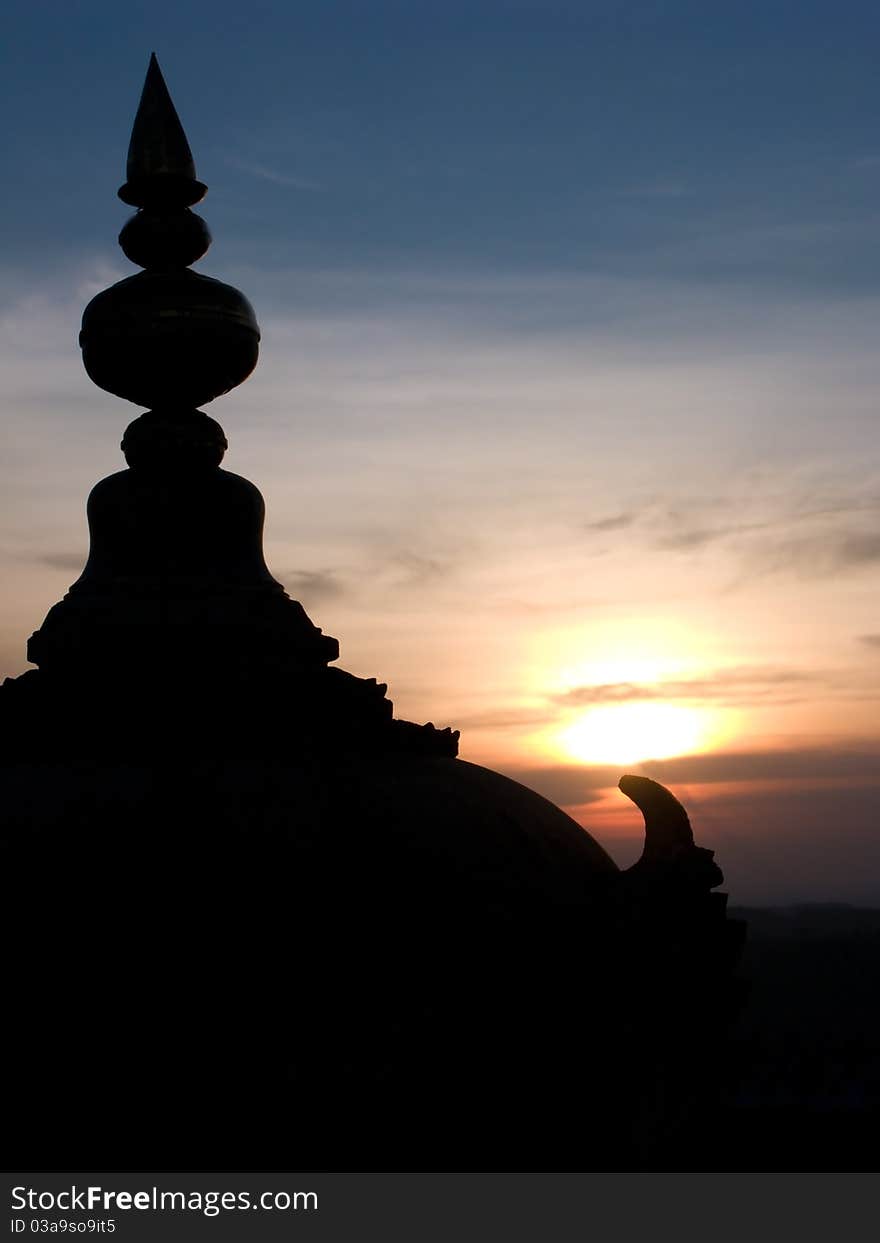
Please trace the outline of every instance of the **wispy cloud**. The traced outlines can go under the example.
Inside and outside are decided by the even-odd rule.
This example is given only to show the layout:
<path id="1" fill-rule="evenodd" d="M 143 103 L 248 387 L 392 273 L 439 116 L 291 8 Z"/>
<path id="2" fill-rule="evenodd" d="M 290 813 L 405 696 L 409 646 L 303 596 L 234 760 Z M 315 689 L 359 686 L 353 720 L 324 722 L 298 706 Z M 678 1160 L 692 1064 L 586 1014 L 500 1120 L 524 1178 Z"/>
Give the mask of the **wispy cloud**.
<path id="1" fill-rule="evenodd" d="M 529 766 L 512 765 L 504 767 L 505 774 L 534 790 L 559 805 L 566 806 L 578 806 L 597 799 L 601 791 L 616 787 L 622 772 L 613 766 L 560 765 Z"/>
<path id="2" fill-rule="evenodd" d="M 36 558 L 43 564 L 55 569 L 75 571 L 82 571 L 88 556 L 84 549 L 82 552 L 64 552 L 44 554 Z"/>
<path id="3" fill-rule="evenodd" d="M 312 179 L 291 174 L 263 163 L 227 156 L 225 162 L 230 166 L 251 175 L 278 185 L 309 192 L 321 192 L 326 188 L 323 184 Z"/>
<path id="4" fill-rule="evenodd" d="M 818 684 L 826 690 L 837 681 L 851 691 L 851 680 L 842 674 L 788 669 L 738 667 L 722 670 L 699 677 L 644 683 L 622 682 L 579 686 L 553 697 L 553 702 L 566 707 L 600 705 L 656 700 L 707 703 L 729 706 L 752 706 L 793 704 L 815 694 Z"/>
<path id="5" fill-rule="evenodd" d="M 763 751 L 718 752 L 650 762 L 643 765 L 644 771 L 661 781 L 702 783 L 751 782 L 770 780 L 849 780 L 865 782 L 875 786 L 880 796 L 880 744 L 875 740 L 867 739 L 858 747 L 828 746 L 795 746 Z"/>
<path id="6" fill-rule="evenodd" d="M 791 573 L 803 578 L 823 578 L 871 568 L 880 564 L 880 532 L 867 526 L 858 525 L 825 532 L 818 531 L 777 541 L 763 549 L 755 559 L 757 566 L 767 572 L 782 572 Z"/>
<path id="7" fill-rule="evenodd" d="M 349 589 L 348 585 L 335 570 L 288 570 L 275 572 L 275 577 L 282 583 L 293 598 L 307 605 L 337 598 L 345 594 Z"/>
<path id="8" fill-rule="evenodd" d="M 802 495 L 809 483 L 793 472 L 787 478 L 784 472 L 744 492 L 735 490 L 713 497 L 679 495 L 671 504 L 658 494 L 616 515 L 584 524 L 590 534 L 627 530 L 627 540 L 637 540 L 646 548 L 686 556 L 710 549 L 723 549 L 738 584 L 750 582 L 755 574 L 815 580 L 871 570 L 880 565 L 880 487 L 869 471 L 861 476 L 856 472 L 836 481 L 814 480 L 818 495 Z"/>
<path id="9" fill-rule="evenodd" d="M 653 525 L 653 544 L 658 550 L 686 552 L 701 549 L 713 544 L 739 539 L 757 531 L 766 531 L 773 525 L 766 521 L 742 521 L 725 524 L 721 522 L 705 523 L 706 515 L 698 510 L 695 514 L 671 509 Z M 715 508 L 727 508 L 727 504 L 719 502 Z"/>
<path id="10" fill-rule="evenodd" d="M 636 521 L 637 513 L 622 513 L 586 523 L 585 529 L 597 532 L 603 532 L 623 529 L 631 526 Z"/>
<path id="11" fill-rule="evenodd" d="M 448 575 L 451 569 L 451 563 L 447 560 L 409 550 L 402 550 L 391 557 L 388 564 L 394 578 L 399 586 L 414 587 L 422 587 Z"/>
<path id="12" fill-rule="evenodd" d="M 545 708 L 514 708 L 491 709 L 476 714 L 456 716 L 457 727 L 464 731 L 511 729 L 537 726 L 551 723 L 557 719 L 559 713 Z"/>
<path id="13" fill-rule="evenodd" d="M 636 765 L 635 770 L 680 790 L 689 785 L 742 784 L 761 782 L 853 781 L 873 787 L 875 800 L 880 796 L 880 747 L 875 740 L 867 740 L 859 747 L 799 747 L 690 755 Z M 505 768 L 506 774 L 562 805 L 576 806 L 588 801 L 597 791 L 615 788 L 624 770 L 621 766 L 560 764 L 540 766 L 514 765 Z"/>

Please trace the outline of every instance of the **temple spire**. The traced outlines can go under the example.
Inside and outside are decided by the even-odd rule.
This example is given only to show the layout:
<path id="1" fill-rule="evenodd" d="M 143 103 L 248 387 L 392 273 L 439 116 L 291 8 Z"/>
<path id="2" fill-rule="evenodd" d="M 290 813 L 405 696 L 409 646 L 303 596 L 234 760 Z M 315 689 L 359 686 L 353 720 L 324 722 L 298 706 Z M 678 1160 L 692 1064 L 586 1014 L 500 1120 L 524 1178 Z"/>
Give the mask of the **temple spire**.
<path id="1" fill-rule="evenodd" d="M 182 209 L 198 202 L 205 196 L 207 187 L 196 179 L 194 162 L 189 144 L 155 56 L 152 52 L 132 131 L 127 160 L 127 180 L 117 193 L 126 204 L 141 207 L 174 206 Z"/>
<path id="2" fill-rule="evenodd" d="M 191 151 L 153 55 L 135 120 L 122 199 L 138 207 L 118 237 L 125 255 L 144 269 L 98 293 L 85 308 L 80 339 L 86 371 L 96 385 L 147 410 L 127 426 L 121 446 L 129 468 L 98 482 L 88 499 L 90 550 L 86 569 L 29 642 L 29 659 L 72 678 L 91 674 L 92 666 L 123 669 L 142 682 L 185 662 L 189 676 L 208 685 L 216 671 L 239 662 L 246 672 L 267 661 L 320 670 L 339 654 L 337 642 L 319 631 L 267 570 L 261 547 L 265 502 L 253 483 L 219 468 L 228 444 L 222 426 L 198 408 L 245 381 L 257 363 L 260 334 L 252 307 L 238 289 L 189 268 L 211 244 L 207 225 L 188 206 L 206 190 L 195 178 Z"/>

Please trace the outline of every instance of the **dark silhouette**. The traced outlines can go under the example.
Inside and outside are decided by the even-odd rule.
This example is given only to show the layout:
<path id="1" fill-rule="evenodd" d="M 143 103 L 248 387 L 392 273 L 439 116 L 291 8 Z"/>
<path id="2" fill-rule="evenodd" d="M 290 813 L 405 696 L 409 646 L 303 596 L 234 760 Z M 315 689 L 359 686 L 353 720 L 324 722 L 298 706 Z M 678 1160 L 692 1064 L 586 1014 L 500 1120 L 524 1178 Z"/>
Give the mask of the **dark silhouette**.
<path id="1" fill-rule="evenodd" d="M 238 291 L 188 269 L 211 241 L 205 224 L 188 209 L 205 193 L 154 57 L 133 130 L 122 200 L 139 208 L 119 237 L 126 255 L 146 270 L 97 295 L 85 310 L 81 340 L 85 365 L 95 384 L 149 409 L 130 424 L 121 443 L 129 468 L 96 484 L 88 503 L 91 551 L 83 573 L 29 641 L 33 669 L 0 689 L 0 726 L 6 758 L 4 831 L 12 1011 L 4 1024 L 5 1064 L 12 1083 L 5 1130 L 7 1167 L 430 1169 L 672 1168 L 698 1149 L 721 1089 L 723 1034 L 739 993 L 732 975 L 744 926 L 727 918 L 712 853 L 696 847 L 684 810 L 667 791 L 644 778 L 624 777 L 620 787 L 646 813 L 645 855 L 622 874 L 601 847 L 568 816 L 516 782 L 457 759 L 457 732 L 395 719 L 385 686 L 329 667 L 339 651 L 270 575 L 262 556 L 263 499 L 252 483 L 219 468 L 227 444 L 221 426 L 196 408 L 244 380 L 256 363 L 259 335 L 252 308 Z"/>

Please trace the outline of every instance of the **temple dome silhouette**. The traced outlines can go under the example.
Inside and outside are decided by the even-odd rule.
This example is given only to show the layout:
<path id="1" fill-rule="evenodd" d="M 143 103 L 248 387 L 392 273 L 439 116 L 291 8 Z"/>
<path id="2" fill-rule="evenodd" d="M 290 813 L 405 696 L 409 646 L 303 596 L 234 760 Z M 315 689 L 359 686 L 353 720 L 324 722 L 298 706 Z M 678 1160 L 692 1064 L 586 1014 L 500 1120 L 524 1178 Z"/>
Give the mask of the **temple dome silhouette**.
<path id="1" fill-rule="evenodd" d="M 624 777 L 620 788 L 645 812 L 646 848 L 638 864 L 623 873 L 588 832 L 543 797 L 506 777 L 457 758 L 457 731 L 396 719 L 385 685 L 332 666 L 340 651 L 273 577 L 262 556 L 264 501 L 254 484 L 221 468 L 227 437 L 200 407 L 246 379 L 257 360 L 259 332 L 252 307 L 236 289 L 187 269 L 211 243 L 207 227 L 189 209 L 205 192 L 154 56 L 135 121 L 122 200 L 139 209 L 119 238 L 128 257 L 146 269 L 97 295 L 85 310 L 81 338 L 85 368 L 98 386 L 147 409 L 124 432 L 125 469 L 95 484 L 88 503 L 90 554 L 83 572 L 28 642 L 33 669 L 0 687 L 6 805 L 3 841 L 12 888 L 6 916 L 26 999 L 6 1037 L 6 1057 L 19 1071 L 10 1112 L 18 1165 L 141 1168 L 577 1169 L 663 1162 L 711 1110 L 723 1033 L 738 994 L 733 974 L 743 928 L 727 918 L 712 852 L 696 847 L 685 811 L 669 792 L 644 778 Z M 90 1111 L 56 1109 L 71 1083 Z"/>

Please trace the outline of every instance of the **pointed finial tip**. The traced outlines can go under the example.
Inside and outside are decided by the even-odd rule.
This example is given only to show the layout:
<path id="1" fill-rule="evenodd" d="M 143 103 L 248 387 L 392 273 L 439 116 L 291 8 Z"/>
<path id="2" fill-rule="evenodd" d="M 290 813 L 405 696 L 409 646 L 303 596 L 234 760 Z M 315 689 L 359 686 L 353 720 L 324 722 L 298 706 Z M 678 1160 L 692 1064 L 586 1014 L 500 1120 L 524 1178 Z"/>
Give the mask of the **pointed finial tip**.
<path id="1" fill-rule="evenodd" d="M 137 207 L 166 203 L 179 207 L 191 206 L 203 198 L 208 188 L 196 179 L 193 159 L 189 145 L 154 52 L 150 58 L 140 101 L 133 126 L 127 161 L 127 181 L 118 193 L 124 202 Z"/>

